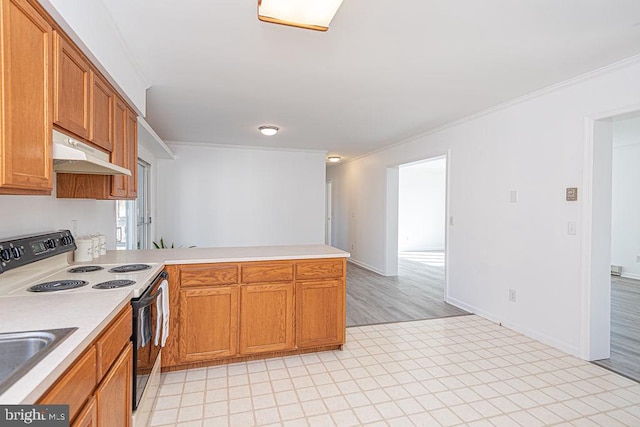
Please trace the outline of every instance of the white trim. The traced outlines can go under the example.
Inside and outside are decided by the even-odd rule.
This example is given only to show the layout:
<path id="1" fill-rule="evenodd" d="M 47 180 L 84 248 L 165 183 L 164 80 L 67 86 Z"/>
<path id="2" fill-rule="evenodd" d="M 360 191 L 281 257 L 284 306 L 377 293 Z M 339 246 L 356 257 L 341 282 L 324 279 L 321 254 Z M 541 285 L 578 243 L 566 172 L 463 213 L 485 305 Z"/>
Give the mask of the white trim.
<path id="1" fill-rule="evenodd" d="M 273 147 L 255 146 L 243 145 L 225 144 L 215 143 L 199 142 L 177 141 L 171 141 L 167 140 L 165 142 L 167 145 L 201 147 L 212 148 L 240 149 L 245 150 L 274 151 L 318 153 L 325 155 L 329 152 L 327 150 L 307 149 Z"/>
<path id="2" fill-rule="evenodd" d="M 593 164 L 594 142 L 594 129 L 595 121 L 585 117 L 585 145 L 583 161 L 583 185 L 582 218 L 582 241 L 581 260 L 582 258 L 581 279 L 582 285 L 580 289 L 580 321 L 579 356 L 585 360 L 589 360 L 591 341 L 591 319 L 590 298 L 592 282 L 591 271 L 592 234 L 593 194 Z"/>
<path id="3" fill-rule="evenodd" d="M 459 308 L 480 316 L 499 325 L 503 326 L 527 336 L 548 345 L 575 356 L 579 355 L 579 348 L 563 341 L 560 341 L 547 335 L 538 333 L 538 332 L 524 327 L 517 323 L 503 320 L 498 316 L 486 311 L 478 309 L 477 307 L 467 304 L 454 298 L 447 298 L 447 303 L 451 304 Z"/>
<path id="4" fill-rule="evenodd" d="M 138 116 L 137 121 L 139 126 L 140 126 L 150 135 L 154 145 L 150 147 L 149 146 L 145 147 L 151 152 L 158 158 L 167 159 L 175 159 L 175 155 L 162 139 L 158 135 L 154 130 L 142 116 Z M 149 145 L 142 142 L 149 140 L 146 138 L 140 138 L 140 134 L 138 137 L 139 142 L 143 143 L 139 145 Z"/>
<path id="5" fill-rule="evenodd" d="M 625 278 L 637 280 L 640 280 L 640 274 L 632 273 L 624 273 L 619 277 Z"/>
<path id="6" fill-rule="evenodd" d="M 357 260 L 351 257 L 347 259 L 347 262 L 352 263 L 358 266 L 371 271 L 378 274 L 384 277 L 384 273 L 380 270 L 365 263 Z"/>

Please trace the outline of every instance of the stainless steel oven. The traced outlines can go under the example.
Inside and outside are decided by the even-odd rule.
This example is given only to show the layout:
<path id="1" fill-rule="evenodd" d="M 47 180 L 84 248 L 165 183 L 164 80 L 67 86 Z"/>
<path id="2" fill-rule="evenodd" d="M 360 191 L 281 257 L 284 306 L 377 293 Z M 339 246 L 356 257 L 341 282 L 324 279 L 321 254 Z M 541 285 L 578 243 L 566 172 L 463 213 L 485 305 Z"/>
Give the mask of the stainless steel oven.
<path id="1" fill-rule="evenodd" d="M 166 282 L 168 275 L 166 271 L 161 271 L 153 280 L 149 287 L 143 292 L 139 298 L 135 298 L 131 302 L 133 310 L 133 332 L 132 337 L 134 353 L 133 358 L 133 410 L 147 412 L 147 408 L 142 408 L 144 401 L 154 401 L 157 390 L 151 390 L 159 385 L 160 363 L 161 348 L 163 343 L 163 328 L 165 324 L 165 315 L 163 315 L 163 290 L 168 290 Z M 146 394 L 153 394 L 147 398 Z"/>

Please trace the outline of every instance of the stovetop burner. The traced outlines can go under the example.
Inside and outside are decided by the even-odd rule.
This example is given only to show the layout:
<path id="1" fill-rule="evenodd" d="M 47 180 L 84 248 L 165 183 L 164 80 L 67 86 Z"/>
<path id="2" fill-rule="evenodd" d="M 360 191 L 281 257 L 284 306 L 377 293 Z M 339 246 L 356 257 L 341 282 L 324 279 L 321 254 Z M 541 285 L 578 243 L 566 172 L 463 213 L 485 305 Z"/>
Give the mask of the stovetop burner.
<path id="1" fill-rule="evenodd" d="M 92 288 L 97 289 L 108 289 L 119 288 L 123 287 L 130 286 L 136 283 L 135 281 L 131 280 L 110 280 L 112 281 L 108 281 L 97 284 L 92 286 Z"/>
<path id="2" fill-rule="evenodd" d="M 80 266 L 67 270 L 67 272 L 72 273 L 84 273 L 98 271 L 103 270 L 104 268 L 100 266 L 93 265 L 89 265 L 87 266 Z"/>
<path id="3" fill-rule="evenodd" d="M 112 268 L 108 270 L 109 272 L 114 273 L 127 273 L 140 271 L 148 269 L 152 268 L 150 267 L 152 266 L 145 264 L 127 264 L 129 265 L 124 265 Z"/>
<path id="4" fill-rule="evenodd" d="M 57 281 L 54 281 L 42 283 L 29 287 L 27 290 L 31 292 L 52 292 L 65 290 L 78 288 L 89 284 L 89 282 L 81 280 L 61 280 Z"/>

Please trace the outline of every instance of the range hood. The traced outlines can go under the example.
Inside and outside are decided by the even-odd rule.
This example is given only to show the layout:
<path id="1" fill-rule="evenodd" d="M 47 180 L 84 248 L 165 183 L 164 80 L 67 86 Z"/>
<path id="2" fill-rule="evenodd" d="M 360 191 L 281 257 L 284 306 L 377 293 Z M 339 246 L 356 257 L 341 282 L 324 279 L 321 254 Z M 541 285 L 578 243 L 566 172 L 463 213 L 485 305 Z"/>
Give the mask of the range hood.
<path id="1" fill-rule="evenodd" d="M 127 169 L 109 162 L 109 155 L 82 142 L 68 136 L 54 129 L 53 134 L 53 149 L 54 171 L 58 173 L 69 173 L 103 175 L 126 175 L 130 176 L 131 172 Z"/>

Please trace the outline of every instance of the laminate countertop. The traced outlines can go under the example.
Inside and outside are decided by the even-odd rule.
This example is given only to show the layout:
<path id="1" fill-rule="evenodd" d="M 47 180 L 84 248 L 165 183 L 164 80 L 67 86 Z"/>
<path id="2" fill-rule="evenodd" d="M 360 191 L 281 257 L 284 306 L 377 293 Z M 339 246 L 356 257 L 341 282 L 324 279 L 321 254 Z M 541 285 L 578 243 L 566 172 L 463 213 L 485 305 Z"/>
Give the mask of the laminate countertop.
<path id="1" fill-rule="evenodd" d="M 133 295 L 132 291 L 115 289 L 102 293 L 72 293 L 8 297 L 0 297 L 0 333 L 65 328 L 78 328 L 0 396 L 0 404 L 33 404 L 45 392 L 130 301 Z M 186 248 L 125 251 L 107 251 L 107 254 L 84 264 L 122 264 L 135 263 L 184 264 L 227 262 L 237 262 L 348 257 L 351 254 L 326 245 L 297 245 L 289 246 L 232 247 L 222 248 Z"/>
<path id="2" fill-rule="evenodd" d="M 263 261 L 297 259 L 309 259 L 349 257 L 349 253 L 327 245 L 282 245 L 280 246 L 263 246 L 196 248 L 159 249 L 126 251 L 107 251 L 107 254 L 84 264 L 113 264 L 136 263 L 161 263 L 166 265 L 206 263 Z"/>

